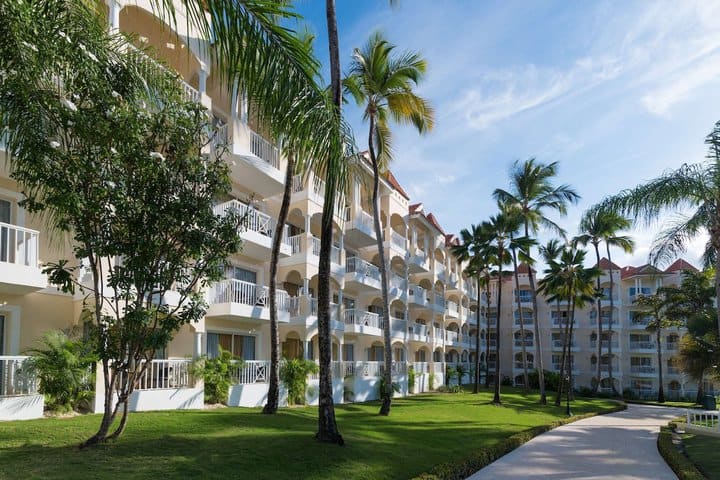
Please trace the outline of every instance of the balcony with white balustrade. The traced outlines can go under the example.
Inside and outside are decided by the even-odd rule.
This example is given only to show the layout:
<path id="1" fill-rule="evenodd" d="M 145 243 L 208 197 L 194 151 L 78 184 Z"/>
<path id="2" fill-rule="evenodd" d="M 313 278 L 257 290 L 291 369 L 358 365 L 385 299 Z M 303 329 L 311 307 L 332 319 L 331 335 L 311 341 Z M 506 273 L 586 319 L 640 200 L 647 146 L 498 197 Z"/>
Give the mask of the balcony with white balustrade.
<path id="1" fill-rule="evenodd" d="M 407 299 L 407 287 L 408 283 L 406 279 L 402 276 L 392 271 L 388 271 L 388 281 L 389 285 L 388 294 L 391 299 L 401 299 L 404 303 Z"/>
<path id="2" fill-rule="evenodd" d="M 391 228 L 388 232 L 387 229 L 384 233 L 384 246 L 387 253 L 390 257 L 395 256 L 405 257 L 406 251 L 406 239 L 404 235 Z"/>
<path id="3" fill-rule="evenodd" d="M 261 322 L 269 320 L 269 304 L 268 287 L 236 279 L 225 279 L 211 285 L 208 294 L 209 307 L 206 314 L 206 318 L 214 318 L 241 321 Z M 288 323 L 290 318 L 290 298 L 286 291 L 277 289 L 278 322 Z"/>
<path id="4" fill-rule="evenodd" d="M 365 291 L 379 291 L 381 288 L 381 283 L 380 272 L 378 267 L 358 257 L 350 257 L 346 259 L 345 274 L 345 287 Z"/>
<path id="5" fill-rule="evenodd" d="M 288 297 L 288 307 L 290 318 L 289 325 L 300 325 L 306 327 L 317 327 L 318 300 L 308 295 L 302 295 L 295 297 Z M 339 304 L 331 302 L 329 306 L 330 310 L 330 330 L 340 332 L 345 330 L 345 325 L 341 318 L 341 310 Z"/>
<path id="6" fill-rule="evenodd" d="M 14 225 L 0 222 L 0 294 L 11 295 L 24 295 L 45 288 L 47 284 L 47 277 L 43 274 L 38 260 L 39 232 L 37 231 Z"/>
<path id="7" fill-rule="evenodd" d="M 0 356 L 0 421 L 7 420 L 19 420 L 39 418 L 43 417 L 44 403 L 44 396 L 38 392 L 39 382 L 37 376 L 29 367 L 30 356 Z"/>
<path id="8" fill-rule="evenodd" d="M 347 309 L 344 311 L 345 333 L 351 333 L 364 334 L 378 336 L 383 336 L 382 324 L 383 325 L 381 316 L 379 314 L 359 309 Z"/>
<path id="9" fill-rule="evenodd" d="M 448 301 L 446 304 L 446 315 L 451 318 L 455 319 L 459 319 L 460 317 L 459 307 L 457 303 L 453 301 Z"/>
<path id="10" fill-rule="evenodd" d="M 448 277 L 445 265 L 441 262 L 435 259 L 434 264 L 434 272 L 438 279 L 441 281 L 445 282 Z"/>
<path id="11" fill-rule="evenodd" d="M 407 320 L 390 317 L 391 333 L 391 337 L 396 338 L 403 339 L 408 338 L 409 333 L 408 330 L 408 324 Z"/>
<path id="12" fill-rule="evenodd" d="M 310 201 L 321 207 L 324 205 L 325 183 L 322 179 L 311 172 L 306 178 L 299 174 L 293 177 L 291 193 L 291 204 L 304 201 Z M 344 199 L 340 197 L 336 201 L 335 211 L 334 212 L 335 220 L 341 225 L 345 222 L 349 212 L 344 203 Z"/>
<path id="13" fill-rule="evenodd" d="M 346 244 L 358 247 L 369 247 L 377 244 L 375 235 L 373 215 L 357 207 L 352 215 L 349 216 L 349 220 L 345 224 L 345 240 Z"/>
<path id="14" fill-rule="evenodd" d="M 423 288 L 416 284 L 410 283 L 408 290 L 408 304 L 411 306 L 422 307 L 426 307 L 430 304 L 429 296 L 428 292 Z"/>
<path id="15" fill-rule="evenodd" d="M 442 314 L 446 313 L 445 300 L 440 293 L 435 293 L 435 297 L 431 305 L 431 309 L 436 313 Z"/>
<path id="16" fill-rule="evenodd" d="M 458 346 L 460 346 L 461 342 L 460 341 L 460 333 L 452 330 L 445 330 L 445 340 L 447 345 Z"/>
<path id="17" fill-rule="evenodd" d="M 321 243 L 320 238 L 306 233 L 302 233 L 293 236 L 287 237 L 285 241 L 290 247 L 291 253 L 289 257 L 279 259 L 279 266 L 312 265 L 319 268 L 319 260 Z M 340 248 L 332 245 L 330 258 L 331 260 L 331 273 L 336 276 L 342 277 L 345 273 L 345 269 L 342 264 L 342 260 Z"/>
<path id="18" fill-rule="evenodd" d="M 230 156 L 230 173 L 233 180 L 242 184 L 252 186 L 253 191 L 266 198 L 283 193 L 285 180 L 284 176 L 285 162 L 277 145 L 257 132 L 246 122 L 237 119 L 229 123 L 228 148 Z"/>
<path id="19" fill-rule="evenodd" d="M 234 211 L 240 218 L 241 223 L 238 230 L 243 241 L 241 253 L 257 260 L 266 261 L 270 258 L 272 247 L 272 240 L 277 222 L 271 216 L 261 212 L 252 207 L 237 200 L 232 200 L 214 206 L 214 214 L 222 216 Z M 292 255 L 292 248 L 285 236 L 280 245 L 280 259 Z"/>
<path id="20" fill-rule="evenodd" d="M 411 323 L 408 330 L 409 334 L 409 340 L 411 341 L 423 343 L 429 343 L 430 339 L 430 332 L 428 326 L 423 324 L 417 323 Z"/>
<path id="21" fill-rule="evenodd" d="M 414 248 L 410 253 L 408 257 L 408 267 L 409 273 L 414 274 L 421 274 L 430 272 L 430 264 L 427 253 L 422 250 L 418 248 Z"/>

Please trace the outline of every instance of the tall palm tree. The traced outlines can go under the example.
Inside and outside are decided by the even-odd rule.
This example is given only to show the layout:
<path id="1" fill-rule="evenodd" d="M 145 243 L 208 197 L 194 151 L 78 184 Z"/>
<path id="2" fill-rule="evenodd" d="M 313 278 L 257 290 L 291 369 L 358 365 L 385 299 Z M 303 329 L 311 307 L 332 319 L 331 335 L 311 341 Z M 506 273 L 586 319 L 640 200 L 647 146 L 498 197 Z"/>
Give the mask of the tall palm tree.
<path id="1" fill-rule="evenodd" d="M 634 314 L 638 316 L 651 315 L 652 319 L 648 324 L 646 328 L 649 332 L 654 332 L 656 337 L 656 348 L 658 367 L 658 379 L 659 385 L 657 401 L 662 404 L 665 400 L 663 382 L 662 359 L 662 348 L 661 343 L 662 329 L 670 326 L 670 321 L 666 316 L 666 311 L 670 304 L 670 299 L 664 290 L 661 287 L 654 295 L 639 295 L 633 303 L 641 309 Z"/>
<path id="2" fill-rule="evenodd" d="M 520 210 L 524 225 L 524 235 L 529 238 L 531 231 L 534 235 L 543 227 L 562 234 L 563 230 L 546 216 L 546 211 L 553 211 L 565 216 L 567 209 L 567 205 L 578 201 L 580 197 L 570 186 L 563 184 L 555 187 L 552 180 L 557 176 L 558 166 L 557 161 L 546 165 L 531 158 L 523 162 L 516 161 L 511 170 L 511 183 L 510 190 L 496 189 L 493 194 L 494 198 L 503 204 L 514 205 Z M 541 342 L 538 318 L 537 295 L 532 267 L 528 274 L 533 303 L 533 320 L 535 340 L 536 366 L 540 383 L 540 404 L 546 404 Z M 532 257 L 528 251 L 528 258 Z"/>
<path id="3" fill-rule="evenodd" d="M 407 52 L 396 55 L 394 51 L 396 47 L 388 42 L 380 33 L 374 33 L 362 50 L 355 48 L 349 76 L 344 80 L 345 88 L 354 98 L 358 105 L 364 106 L 363 119 L 369 122 L 368 146 L 373 175 L 372 199 L 374 228 L 379 256 L 379 266 L 381 277 L 385 368 L 383 372 L 386 388 L 382 395 L 381 415 L 389 415 L 393 393 L 391 372 L 392 352 L 390 329 L 387 269 L 379 209 L 379 192 L 380 172 L 386 170 L 392 159 L 390 121 L 414 126 L 422 135 L 433 127 L 433 111 L 427 101 L 414 93 L 414 89 L 422 79 L 426 70 L 426 61 L 416 53 Z"/>
<path id="4" fill-rule="evenodd" d="M 635 245 L 628 236 L 619 236 L 617 232 L 624 229 L 629 228 L 629 221 L 615 212 L 599 210 L 589 210 L 583 216 L 579 225 L 580 235 L 576 236 L 573 241 L 577 244 L 584 245 L 592 244 L 596 255 L 596 266 L 600 269 L 600 245 L 604 240 L 608 248 L 614 246 L 622 248 L 626 253 L 630 253 Z M 602 320 L 601 316 L 602 306 L 602 297 L 598 294 L 596 302 L 596 307 L 598 322 L 598 337 L 602 339 Z M 609 324 L 611 335 L 612 315 L 614 306 L 612 281 L 609 294 L 610 303 L 610 316 L 611 320 Z M 601 364 L 598 360 L 596 375 L 597 381 L 592 386 L 594 394 L 597 390 L 601 376 Z M 602 342 L 599 340 L 597 350 L 598 359 L 602 358 Z M 596 291 L 601 292 L 600 275 L 596 280 Z M 608 342 L 608 356 L 612 355 L 612 342 Z M 612 366 L 609 365 L 610 381 L 612 385 Z M 610 261 L 610 276 L 612 280 L 612 264 Z M 608 261 L 610 257 L 608 252 Z"/>
<path id="5" fill-rule="evenodd" d="M 650 224 L 660 218 L 666 211 L 693 211 L 688 215 L 675 216 L 669 226 L 658 235 L 651 251 L 651 263 L 668 260 L 683 252 L 691 240 L 704 233 L 709 235 L 708 248 L 714 261 L 716 297 L 720 297 L 720 255 L 715 254 L 720 250 L 720 122 L 717 122 L 705 141 L 709 148 L 706 163 L 686 164 L 675 170 L 668 171 L 648 182 L 609 197 L 594 208 L 615 211 L 629 216 L 638 223 Z M 720 315 L 717 315 L 716 329 L 720 335 Z M 716 306 L 716 311 L 720 314 L 720 301 Z"/>
<path id="6" fill-rule="evenodd" d="M 480 291 L 483 284 L 483 276 L 489 272 L 492 246 L 487 232 L 483 230 L 482 225 L 471 225 L 470 230 L 466 229 L 462 229 L 460 233 L 461 243 L 451 247 L 451 251 L 456 258 L 461 262 L 466 262 L 467 266 L 464 271 L 470 279 L 475 279 L 478 294 L 476 316 L 476 339 L 475 352 L 476 356 L 475 367 L 475 373 L 473 393 L 478 393 L 479 389 L 480 369 L 480 332 L 481 298 Z"/>
<path id="7" fill-rule="evenodd" d="M 498 286 L 497 290 L 495 331 L 496 333 L 496 360 L 494 382 L 494 391 L 493 404 L 501 404 L 500 391 L 500 325 L 502 298 L 503 266 L 509 264 L 511 261 L 508 249 L 510 236 L 517 226 L 514 221 L 502 211 L 481 224 L 481 228 L 488 234 L 494 247 L 494 256 L 496 261 L 497 271 Z"/>

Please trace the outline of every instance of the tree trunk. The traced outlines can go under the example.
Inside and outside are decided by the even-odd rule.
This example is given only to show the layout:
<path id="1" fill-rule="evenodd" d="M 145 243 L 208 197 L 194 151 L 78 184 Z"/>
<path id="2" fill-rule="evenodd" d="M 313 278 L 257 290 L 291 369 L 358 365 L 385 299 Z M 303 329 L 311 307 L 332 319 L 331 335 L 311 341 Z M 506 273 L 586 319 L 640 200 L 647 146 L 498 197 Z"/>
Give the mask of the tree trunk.
<path id="1" fill-rule="evenodd" d="M 476 280 L 478 300 L 477 302 L 476 321 L 476 340 L 475 351 L 476 355 L 475 362 L 475 376 L 474 380 L 473 393 L 477 394 L 479 392 L 480 374 L 480 322 L 481 297 L 480 290 L 480 273 L 479 272 Z"/>
<path id="2" fill-rule="evenodd" d="M 720 299 L 720 248 L 715 247 L 716 252 L 715 273 L 715 283 L 716 299 L 719 299 Z M 720 300 L 718 300 L 716 307 L 717 326 L 718 334 L 718 338 L 720 338 Z M 712 241 L 715 246 L 720 240 L 718 242 Z"/>
<path id="3" fill-rule="evenodd" d="M 104 397 L 104 410 L 103 415 L 99 429 L 92 437 L 80 444 L 80 449 L 98 444 L 106 440 L 110 427 L 114 420 L 116 411 L 113 406 L 114 382 L 110 382 L 111 376 L 110 377 L 109 361 L 103 358 L 102 362 L 105 388 Z"/>
<path id="4" fill-rule="evenodd" d="M 388 284 L 383 237 L 380 221 L 379 200 L 379 168 L 374 146 L 375 117 L 371 114 L 369 120 L 370 125 L 368 137 L 369 153 L 373 171 L 373 188 L 372 193 L 373 221 L 379 258 L 379 267 L 381 279 L 382 305 L 382 319 L 384 343 L 384 362 L 385 366 L 383 373 L 385 391 L 381 393 L 382 404 L 379 413 L 385 416 L 389 415 L 393 393 L 392 376 L 392 350 L 389 311 L 389 301 Z"/>
<path id="5" fill-rule="evenodd" d="M 318 334 L 319 352 L 318 429 L 316 437 L 319 441 L 344 445 L 344 441 L 338 430 L 336 422 L 333 397 L 331 362 L 330 311 L 330 259 L 333 236 L 333 220 L 336 191 L 338 187 L 337 180 L 331 167 L 326 170 L 324 203 L 321 221 L 321 240 L 318 275 Z M 334 0 L 326 0 L 326 12 L 331 78 L 331 92 L 338 123 L 341 119 L 341 95 L 339 49 L 339 44 Z"/>
<path id="6" fill-rule="evenodd" d="M 295 161 L 294 154 L 290 152 L 287 159 L 284 192 L 273 238 L 270 265 L 269 294 L 271 350 L 271 360 L 269 376 L 269 387 L 267 401 L 262 411 L 265 414 L 273 414 L 277 412 L 279 405 L 279 374 L 280 352 L 278 325 L 277 300 L 276 296 L 277 288 L 277 273 L 279 254 L 284 228 L 288 214 L 292 189 Z"/>
<path id="7" fill-rule="evenodd" d="M 596 307 L 598 326 L 598 336 L 599 340 L 602 338 L 602 325 L 601 306 L 602 306 L 600 294 L 601 285 L 600 276 L 598 276 L 596 281 L 598 298 L 597 297 Z M 592 387 L 592 393 L 596 394 L 600 385 L 601 375 L 601 364 L 600 360 L 602 357 L 602 343 L 600 340 L 597 348 L 598 362 L 597 360 L 596 382 Z M 593 242 L 595 250 L 598 268 L 600 263 L 599 244 L 598 242 Z"/>
<path id="8" fill-rule="evenodd" d="M 484 384 L 485 388 L 489 388 L 489 357 L 490 347 L 489 343 L 490 337 L 489 333 L 490 333 L 489 323 L 488 322 L 485 336 L 486 344 L 485 376 L 485 380 Z M 486 286 L 485 290 L 486 294 L 486 299 L 488 306 L 485 310 L 485 317 L 487 320 L 487 314 L 489 309 L 490 303 L 490 282 L 491 278 L 488 267 L 486 274 Z M 478 292 L 478 296 L 480 296 L 480 292 Z M 481 301 L 480 297 L 478 301 Z"/>
<path id="9" fill-rule="evenodd" d="M 570 316 L 570 304 L 568 301 L 568 307 L 565 313 L 567 313 L 563 338 L 563 348 L 561 356 L 559 385 L 557 395 L 555 402 L 556 407 L 561 405 L 562 399 L 563 389 L 565 385 L 565 371 L 567 356 L 569 349 L 569 344 L 570 340 L 569 338 Z M 559 318 L 560 309 L 559 300 L 557 304 Z"/>
<path id="10" fill-rule="evenodd" d="M 540 391 L 540 404 L 546 406 L 547 402 L 546 390 L 544 376 L 544 364 L 542 355 L 541 340 L 539 325 L 538 314 L 537 295 L 532 267 L 529 264 L 529 283 L 532 294 L 533 312 L 533 322 L 535 349 L 536 354 L 535 363 L 538 374 L 538 378 Z M 525 221 L 525 236 L 529 237 L 529 225 L 527 221 Z"/>
<path id="11" fill-rule="evenodd" d="M 704 393 L 703 382 L 703 376 L 705 375 L 701 375 L 700 379 L 698 380 L 698 384 L 696 398 L 696 404 L 702 404 L 703 402 Z"/>
<path id="12" fill-rule="evenodd" d="M 573 337 L 574 327 L 574 321 L 576 306 L 574 297 L 571 301 L 571 311 L 570 320 L 569 335 L 566 340 L 567 346 L 567 352 L 566 359 L 568 371 L 568 379 L 567 394 L 568 398 L 572 400 L 574 399 L 573 382 L 573 375 L 572 370 L 574 359 L 571 354 L 571 342 Z"/>
<path id="13" fill-rule="evenodd" d="M 497 302 L 496 331 L 496 359 L 494 385 L 494 393 L 493 404 L 501 404 L 500 391 L 500 342 L 500 335 L 499 331 L 500 327 L 500 319 L 501 311 L 503 271 L 502 270 L 502 259 L 504 255 L 504 251 L 501 246 L 498 250 L 498 263 L 499 273 L 498 277 Z"/>
<path id="14" fill-rule="evenodd" d="M 514 272 L 515 290 L 515 299 L 516 307 L 518 311 L 520 320 L 521 346 L 523 373 L 523 392 L 528 393 L 528 373 L 526 351 L 525 341 L 524 318 L 519 295 L 520 291 L 517 257 L 516 250 L 512 248 L 512 256 Z M 511 236 L 511 242 L 512 240 L 512 234 Z M 513 356 L 513 362 L 514 360 L 514 354 Z"/>
<path id="15" fill-rule="evenodd" d="M 614 281 L 612 264 L 609 244 L 606 240 L 607 255 L 610 266 L 609 284 L 610 282 L 610 310 L 608 332 L 609 332 L 608 337 L 608 375 L 612 390 L 612 394 L 615 396 L 619 395 L 614 383 L 612 367 L 612 352 L 613 324 L 614 302 L 613 296 L 614 292 Z M 601 319 L 599 316 L 599 320 L 601 323 Z"/>
<path id="16" fill-rule="evenodd" d="M 657 401 L 664 404 L 665 400 L 663 384 L 662 361 L 661 336 L 660 319 L 656 317 L 657 326 L 656 337 L 657 344 L 658 366 L 658 373 L 659 387 Z"/>

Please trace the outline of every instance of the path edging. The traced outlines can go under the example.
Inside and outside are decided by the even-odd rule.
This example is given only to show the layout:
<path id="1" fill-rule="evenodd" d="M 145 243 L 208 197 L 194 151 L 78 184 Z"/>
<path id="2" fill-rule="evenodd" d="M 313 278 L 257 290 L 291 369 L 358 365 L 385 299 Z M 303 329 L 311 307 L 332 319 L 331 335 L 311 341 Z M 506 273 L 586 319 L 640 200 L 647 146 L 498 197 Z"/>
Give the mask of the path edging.
<path id="1" fill-rule="evenodd" d="M 519 447 L 533 438 L 552 429 L 583 419 L 599 415 L 614 413 L 627 409 L 627 405 L 623 402 L 612 408 L 599 412 L 593 412 L 557 420 L 549 424 L 537 426 L 514 434 L 493 445 L 480 449 L 464 459 L 456 462 L 450 462 L 437 465 L 427 472 L 421 473 L 410 480 L 464 480 L 486 466 Z"/>
<path id="2" fill-rule="evenodd" d="M 658 451 L 668 466 L 673 470 L 680 480 L 706 480 L 706 478 L 698 469 L 693 462 L 674 445 L 672 439 L 672 433 L 678 420 L 668 422 L 668 426 L 660 428 L 657 440 L 657 447 Z"/>

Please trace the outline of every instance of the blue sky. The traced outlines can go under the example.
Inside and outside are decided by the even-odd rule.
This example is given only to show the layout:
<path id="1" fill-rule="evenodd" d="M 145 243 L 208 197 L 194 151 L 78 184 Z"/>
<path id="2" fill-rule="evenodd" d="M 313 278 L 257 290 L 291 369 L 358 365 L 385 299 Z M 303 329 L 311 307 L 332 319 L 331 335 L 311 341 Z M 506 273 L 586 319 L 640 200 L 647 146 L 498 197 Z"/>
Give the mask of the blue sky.
<path id="1" fill-rule="evenodd" d="M 426 210 L 436 213 L 446 231 L 454 233 L 496 212 L 490 193 L 497 187 L 507 187 L 508 170 L 514 160 L 534 157 L 543 162 L 560 161 L 560 182 L 571 184 L 582 195 L 581 203 L 558 222 L 573 234 L 583 210 L 604 197 L 654 177 L 666 169 L 702 161 L 706 151 L 703 140 L 720 116 L 720 3 L 701 1 L 650 2 L 637 0 L 582 2 L 552 1 L 462 1 L 405 0 L 392 9 L 386 0 L 337 0 L 342 66 L 347 67 L 354 47 L 362 46 L 372 31 L 380 30 L 401 49 L 417 50 L 428 59 L 429 71 L 418 91 L 431 101 L 436 111 L 436 128 L 424 138 L 407 128 L 396 128 L 393 171 L 414 201 L 422 201 Z M 316 38 L 316 52 L 321 61 L 327 62 L 324 0 L 302 0 L 296 4 Z M 642 228 L 632 232 L 639 247 L 633 255 L 616 254 L 619 264 L 644 264 L 655 228 Z M 346 108 L 346 114 L 354 128 L 361 149 L 367 132 L 357 108 Z M 703 239 L 699 239 L 685 258 L 697 264 Z"/>

